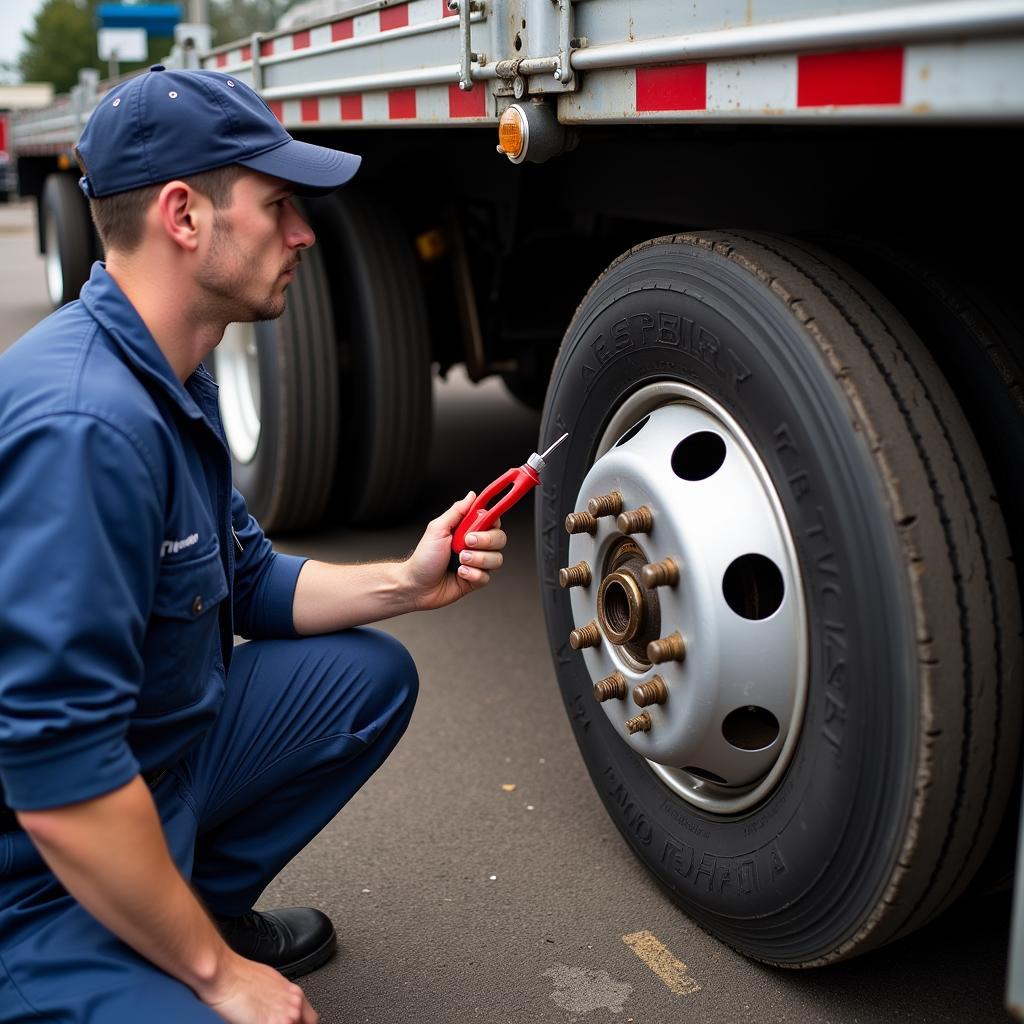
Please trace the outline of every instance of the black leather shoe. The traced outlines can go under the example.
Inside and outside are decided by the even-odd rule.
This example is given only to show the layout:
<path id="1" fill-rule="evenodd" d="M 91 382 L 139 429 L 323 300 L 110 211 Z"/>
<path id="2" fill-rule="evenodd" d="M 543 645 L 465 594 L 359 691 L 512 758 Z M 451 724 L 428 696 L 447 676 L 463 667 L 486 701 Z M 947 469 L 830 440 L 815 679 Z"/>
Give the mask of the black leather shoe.
<path id="1" fill-rule="evenodd" d="M 271 966 L 291 980 L 313 971 L 329 960 L 336 949 L 336 932 L 329 918 L 320 911 L 312 908 L 286 908 L 267 912 L 252 911 L 242 916 L 230 918 L 215 917 L 216 923 L 227 944 L 240 956 Z"/>

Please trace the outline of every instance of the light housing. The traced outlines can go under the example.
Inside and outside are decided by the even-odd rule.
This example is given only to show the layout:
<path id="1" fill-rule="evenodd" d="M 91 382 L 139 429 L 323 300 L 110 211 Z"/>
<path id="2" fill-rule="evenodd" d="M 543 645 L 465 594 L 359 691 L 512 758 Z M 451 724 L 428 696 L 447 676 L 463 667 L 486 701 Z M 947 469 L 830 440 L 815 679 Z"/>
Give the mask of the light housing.
<path id="1" fill-rule="evenodd" d="M 525 103 L 513 103 L 504 111 L 499 120 L 498 139 L 498 151 L 505 154 L 512 163 L 519 164 L 527 160 L 534 163 L 541 163 L 558 154 L 574 149 L 578 141 L 578 132 L 567 128 L 558 121 L 555 107 L 540 96 Z"/>

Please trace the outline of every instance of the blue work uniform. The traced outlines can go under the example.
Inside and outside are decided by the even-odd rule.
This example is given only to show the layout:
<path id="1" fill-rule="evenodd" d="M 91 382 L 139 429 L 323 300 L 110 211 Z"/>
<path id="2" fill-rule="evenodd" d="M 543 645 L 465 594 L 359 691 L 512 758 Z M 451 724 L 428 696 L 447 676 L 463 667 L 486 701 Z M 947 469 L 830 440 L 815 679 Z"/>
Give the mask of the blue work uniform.
<path id="1" fill-rule="evenodd" d="M 10 810 L 47 810 L 107 794 L 142 774 L 152 790 L 173 858 L 213 913 L 230 917 L 248 911 L 269 881 L 331 818 L 386 757 L 407 725 L 416 693 L 416 671 L 405 649 L 383 633 L 365 628 L 317 638 L 297 637 L 291 606 L 303 559 L 275 553 L 231 482 L 230 461 L 217 413 L 216 384 L 202 366 L 182 385 L 138 314 L 99 262 L 79 299 L 49 316 L 0 358 L 0 1021 L 220 1021 L 184 986 L 138 956 L 85 912 L 50 873 Z M 253 639 L 234 648 L 234 635 Z"/>

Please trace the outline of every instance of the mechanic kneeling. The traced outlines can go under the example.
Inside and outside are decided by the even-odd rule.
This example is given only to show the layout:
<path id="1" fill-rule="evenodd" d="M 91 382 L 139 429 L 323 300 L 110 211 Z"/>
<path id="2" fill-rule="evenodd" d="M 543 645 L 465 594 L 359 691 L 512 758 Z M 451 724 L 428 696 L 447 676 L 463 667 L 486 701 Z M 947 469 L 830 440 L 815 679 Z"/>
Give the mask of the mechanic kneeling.
<path id="1" fill-rule="evenodd" d="M 403 562 L 337 566 L 276 554 L 231 484 L 230 463 L 217 412 L 216 386 L 201 364 L 231 322 L 278 318 L 312 232 L 290 201 L 291 194 L 326 194 L 355 174 L 359 157 L 294 141 L 254 92 L 220 72 L 167 71 L 158 67 L 106 93 L 79 140 L 82 182 L 107 254 L 107 265 L 97 263 L 81 296 L 28 332 L 0 361 L 0 1021 L 45 1020 L 165 1024 L 318 1020 L 294 979 L 327 961 L 336 946 L 333 924 L 317 909 L 251 910 L 266 885 L 328 822 L 387 757 L 409 722 L 417 688 L 415 664 L 397 641 L 362 624 L 410 611 L 442 607 L 483 585 L 502 562 L 503 531 L 479 532 L 456 575 L 448 572 L 452 533 L 471 502 L 471 494 L 429 524 L 414 553 Z"/>

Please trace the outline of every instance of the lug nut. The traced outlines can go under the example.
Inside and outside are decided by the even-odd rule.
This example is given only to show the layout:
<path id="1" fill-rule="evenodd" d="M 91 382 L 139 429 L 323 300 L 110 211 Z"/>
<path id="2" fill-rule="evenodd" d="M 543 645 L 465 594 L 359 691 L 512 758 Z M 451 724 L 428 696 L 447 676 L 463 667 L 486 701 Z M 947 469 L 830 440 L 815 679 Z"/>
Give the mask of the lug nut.
<path id="1" fill-rule="evenodd" d="M 591 569 L 586 561 L 580 561 L 574 565 L 559 570 L 559 583 L 562 588 L 569 588 L 579 586 L 589 586 L 592 580 Z"/>
<path id="2" fill-rule="evenodd" d="M 626 697 L 627 689 L 625 677 L 620 672 L 616 672 L 611 675 L 600 680 L 594 684 L 594 693 L 595 699 L 602 702 L 611 698 L 622 699 Z"/>
<path id="3" fill-rule="evenodd" d="M 596 621 L 592 621 L 584 626 L 571 631 L 569 639 L 570 645 L 575 651 L 584 648 L 597 646 L 600 641 L 600 632 Z"/>
<path id="4" fill-rule="evenodd" d="M 626 720 L 625 725 L 630 734 L 649 731 L 652 725 L 652 720 L 650 715 L 646 710 L 640 714 Z"/>
<path id="5" fill-rule="evenodd" d="M 597 525 L 597 519 L 587 511 L 570 513 L 566 516 L 565 523 L 565 529 L 570 534 L 575 534 L 584 532 L 592 534 L 596 531 Z"/>
<path id="6" fill-rule="evenodd" d="M 655 675 L 652 679 L 645 683 L 636 685 L 633 690 L 634 702 L 640 707 L 645 707 L 652 704 L 664 704 L 668 697 L 668 690 L 663 678 L 659 675 Z"/>
<path id="7" fill-rule="evenodd" d="M 651 642 L 647 645 L 647 656 L 652 663 L 657 664 L 673 660 L 680 661 L 684 659 L 686 650 L 684 642 L 679 632 L 675 632 L 668 636 Z"/>
<path id="8" fill-rule="evenodd" d="M 617 491 L 612 491 L 611 493 L 589 499 L 587 509 L 590 514 L 598 518 L 611 515 L 616 516 L 623 510 L 623 500 L 621 494 Z"/>
<path id="9" fill-rule="evenodd" d="M 630 511 L 620 513 L 617 517 L 616 522 L 619 530 L 624 534 L 649 533 L 653 524 L 653 515 L 651 509 L 646 505 Z"/>
<path id="10" fill-rule="evenodd" d="M 649 589 L 665 585 L 674 586 L 679 582 L 679 567 L 673 558 L 666 558 L 658 562 L 644 565 L 641 570 L 641 575 L 644 585 Z"/>

